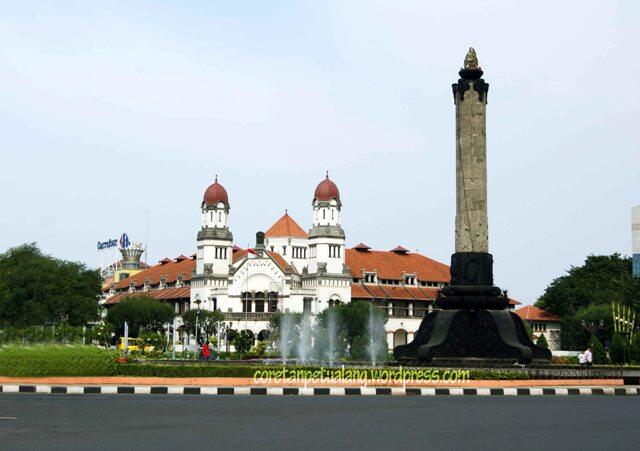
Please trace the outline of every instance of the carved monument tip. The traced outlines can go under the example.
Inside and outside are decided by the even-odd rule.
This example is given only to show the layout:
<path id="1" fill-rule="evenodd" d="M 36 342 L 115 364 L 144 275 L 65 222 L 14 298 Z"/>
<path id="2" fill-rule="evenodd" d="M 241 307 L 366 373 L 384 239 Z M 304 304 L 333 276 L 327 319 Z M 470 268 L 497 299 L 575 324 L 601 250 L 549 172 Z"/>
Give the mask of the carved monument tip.
<path id="1" fill-rule="evenodd" d="M 476 53 L 474 48 L 470 47 L 468 52 L 464 60 L 464 69 L 478 69 L 479 65 Z"/>

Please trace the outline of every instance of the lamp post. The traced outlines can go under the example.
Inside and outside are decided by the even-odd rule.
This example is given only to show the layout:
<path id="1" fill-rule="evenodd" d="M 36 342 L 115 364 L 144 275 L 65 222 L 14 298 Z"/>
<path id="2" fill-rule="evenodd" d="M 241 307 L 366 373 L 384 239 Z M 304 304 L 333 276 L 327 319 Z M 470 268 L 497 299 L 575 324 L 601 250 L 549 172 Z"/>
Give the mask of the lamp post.
<path id="1" fill-rule="evenodd" d="M 197 298 L 195 302 L 197 306 L 196 309 L 195 331 L 195 348 L 194 352 L 195 358 L 196 360 L 198 356 L 198 330 L 199 324 L 198 324 L 200 312 L 201 312 L 200 308 L 201 300 Z"/>
<path id="2" fill-rule="evenodd" d="M 604 328 L 604 320 L 601 319 L 598 324 L 597 324 L 593 322 L 586 322 L 583 318 L 582 322 L 582 326 L 585 330 L 589 331 L 592 336 L 594 335 L 597 330 L 600 330 Z"/>
<path id="3" fill-rule="evenodd" d="M 230 352 L 229 333 L 229 332 L 232 328 L 233 322 L 228 322 L 230 323 L 225 326 L 225 337 L 226 351 L 228 355 Z"/>

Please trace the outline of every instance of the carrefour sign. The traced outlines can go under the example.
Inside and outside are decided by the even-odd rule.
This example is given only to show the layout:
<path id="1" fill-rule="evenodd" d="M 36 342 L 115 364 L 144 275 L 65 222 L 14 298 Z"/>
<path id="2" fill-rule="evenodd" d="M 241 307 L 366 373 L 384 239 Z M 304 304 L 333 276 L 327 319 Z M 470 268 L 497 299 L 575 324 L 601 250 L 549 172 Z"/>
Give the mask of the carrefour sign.
<path id="1" fill-rule="evenodd" d="M 115 239 L 111 239 L 101 242 L 97 242 L 97 248 L 98 250 L 102 250 L 114 247 L 118 246 L 117 245 L 117 240 Z"/>
<path id="2" fill-rule="evenodd" d="M 128 248 L 131 244 L 127 234 L 123 233 L 119 239 L 120 240 L 113 239 L 109 239 L 105 241 L 101 242 L 97 242 L 97 249 L 100 250 L 108 249 L 114 247 L 119 246 L 124 249 Z"/>

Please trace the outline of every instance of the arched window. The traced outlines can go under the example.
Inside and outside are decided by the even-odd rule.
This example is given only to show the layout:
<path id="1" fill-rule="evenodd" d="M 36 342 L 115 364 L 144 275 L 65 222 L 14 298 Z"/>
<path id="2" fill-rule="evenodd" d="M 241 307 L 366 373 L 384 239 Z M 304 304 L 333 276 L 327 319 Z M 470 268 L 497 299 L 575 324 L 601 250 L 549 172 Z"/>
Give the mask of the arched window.
<path id="1" fill-rule="evenodd" d="M 252 312 L 251 308 L 252 298 L 251 292 L 243 292 L 241 296 L 242 296 L 242 311 L 245 312 Z"/>
<path id="2" fill-rule="evenodd" d="M 394 347 L 396 346 L 403 345 L 407 344 L 407 331 L 403 329 L 397 329 L 393 334 L 393 341 Z"/>
<path id="3" fill-rule="evenodd" d="M 278 293 L 274 291 L 270 291 L 268 294 L 268 312 L 276 312 L 278 308 Z"/>
<path id="4" fill-rule="evenodd" d="M 256 293 L 255 294 L 255 312 L 264 312 L 265 310 L 265 296 L 263 292 L 258 292 Z"/>

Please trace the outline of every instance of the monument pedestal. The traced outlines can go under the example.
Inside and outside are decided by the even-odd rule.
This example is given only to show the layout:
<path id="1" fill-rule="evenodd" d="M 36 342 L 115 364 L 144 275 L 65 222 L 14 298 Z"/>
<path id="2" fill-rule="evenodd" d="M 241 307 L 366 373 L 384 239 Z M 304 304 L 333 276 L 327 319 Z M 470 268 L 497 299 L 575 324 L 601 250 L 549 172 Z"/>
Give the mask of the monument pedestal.
<path id="1" fill-rule="evenodd" d="M 430 313 L 424 318 L 412 342 L 395 348 L 394 356 L 397 361 L 408 361 L 431 362 L 434 358 L 449 361 L 458 361 L 462 362 L 466 359 L 497 359 L 522 363 L 529 363 L 535 360 L 550 361 L 551 352 L 534 344 L 528 336 L 522 319 L 514 313 L 507 310 L 509 300 L 505 292 L 493 285 L 492 256 L 487 253 L 457 253 L 452 256 L 451 273 L 454 284 L 444 288 L 436 300 L 436 306 L 441 309 Z"/>
<path id="2" fill-rule="evenodd" d="M 428 363 L 435 359 L 462 363 L 467 359 L 497 359 L 525 364 L 537 360 L 550 361 L 551 352 L 534 344 L 528 336 L 522 319 L 514 313 L 504 310 L 480 309 L 452 309 L 431 312 L 423 320 L 412 342 L 406 345 L 398 346 L 394 349 L 394 358 L 399 361 L 412 361 Z"/>

